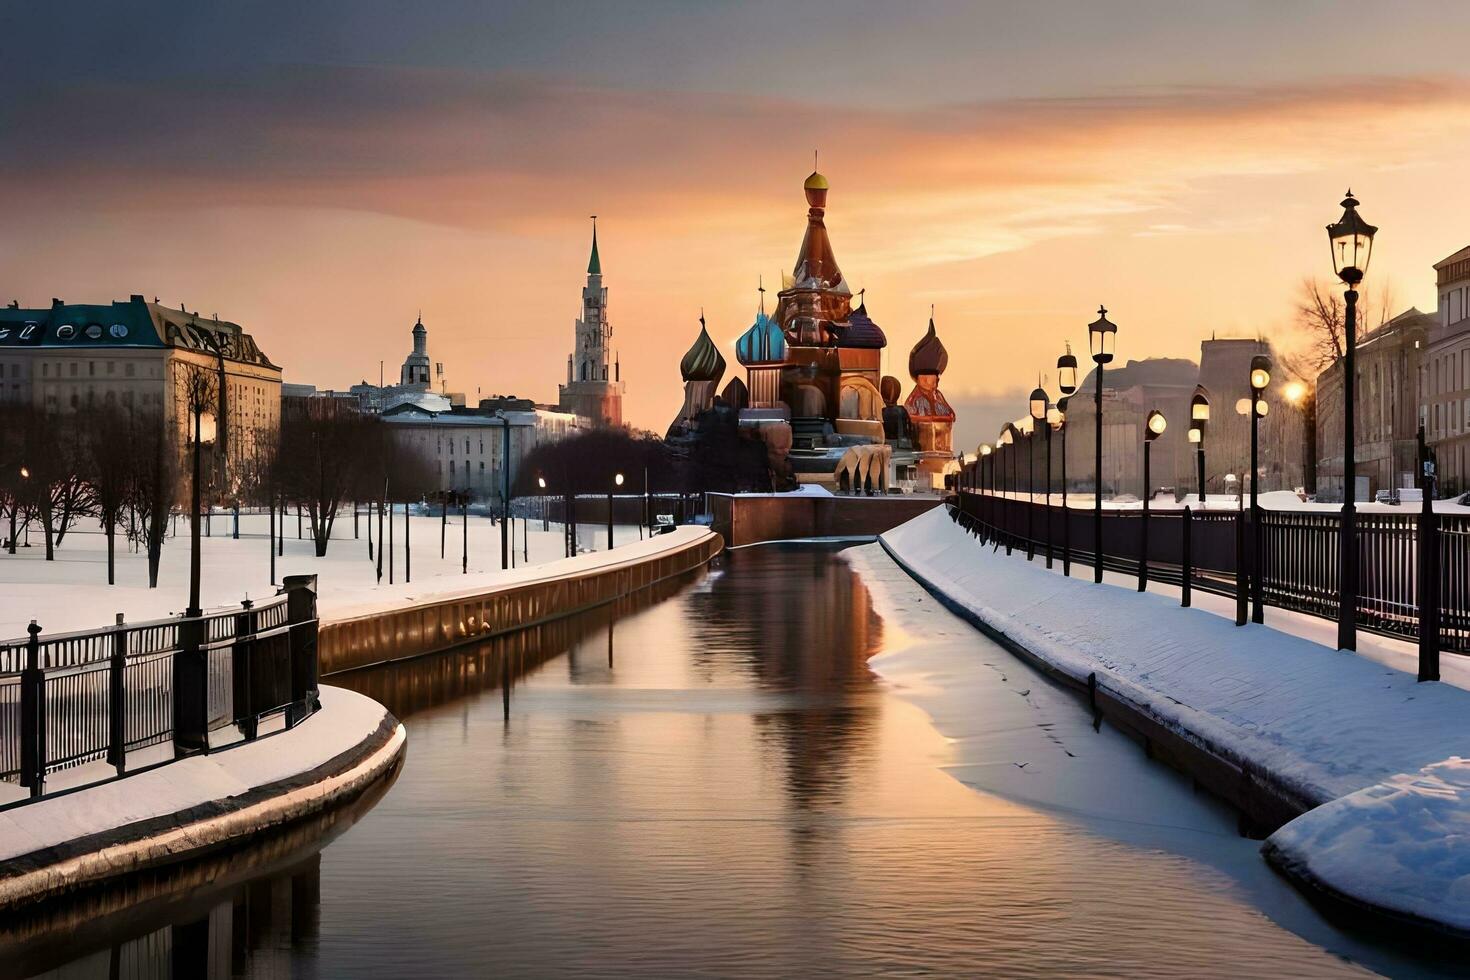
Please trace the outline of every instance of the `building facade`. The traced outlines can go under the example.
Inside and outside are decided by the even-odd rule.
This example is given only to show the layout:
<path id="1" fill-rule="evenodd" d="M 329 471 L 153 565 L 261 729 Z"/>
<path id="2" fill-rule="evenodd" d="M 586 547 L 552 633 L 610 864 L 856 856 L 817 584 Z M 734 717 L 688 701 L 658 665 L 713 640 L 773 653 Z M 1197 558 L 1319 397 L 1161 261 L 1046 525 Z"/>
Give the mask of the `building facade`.
<path id="1" fill-rule="evenodd" d="M 1424 426 L 1428 443 L 1435 453 L 1440 490 L 1445 496 L 1470 491 L 1470 245 L 1434 265 L 1439 308 L 1429 331 L 1427 347 L 1418 365 L 1417 382 L 1420 423 Z"/>
<path id="2" fill-rule="evenodd" d="M 427 330 L 420 315 L 411 331 L 413 345 L 400 368 L 400 376 L 397 384 L 375 385 L 365 380 L 349 388 L 350 393 L 357 397 L 362 414 L 382 414 L 400 405 L 413 405 L 430 412 L 446 412 L 465 405 L 465 395 L 448 392 L 444 380 L 442 363 L 432 363 L 428 351 Z"/>
<path id="3" fill-rule="evenodd" d="M 505 423 L 510 430 L 509 479 L 514 486 L 522 460 L 538 445 L 563 439 L 586 423 L 576 414 L 542 408 L 523 398 L 484 399 L 476 409 L 456 408 L 437 412 L 412 403 L 402 403 L 382 413 L 382 422 L 389 426 L 399 447 L 429 462 L 438 476 L 438 489 L 468 494 L 475 500 L 498 500 L 503 488 Z"/>
<path id="4" fill-rule="evenodd" d="M 1357 345 L 1355 359 L 1357 378 L 1355 390 L 1354 451 L 1357 500 L 1371 500 L 1378 491 L 1415 486 L 1415 463 L 1420 412 L 1420 367 L 1436 317 L 1411 308 L 1364 336 Z M 1344 500 L 1343 468 L 1344 420 L 1343 380 L 1344 362 L 1340 359 L 1321 372 L 1316 380 L 1317 445 L 1318 453 L 1316 493 L 1320 501 Z"/>
<path id="5" fill-rule="evenodd" d="M 216 491 L 228 494 L 273 443 L 281 420 L 281 371 L 260 349 L 252 337 L 237 324 L 145 301 L 140 294 L 105 304 L 67 304 L 57 299 L 49 309 L 27 309 L 14 305 L 0 310 L 0 386 L 4 401 L 60 413 L 100 408 L 120 412 L 156 412 L 177 432 L 179 446 L 186 445 L 189 416 L 180 377 L 189 365 L 212 373 L 217 383 L 217 404 L 213 416 Z"/>
<path id="6" fill-rule="evenodd" d="M 582 290 L 580 314 L 575 324 L 573 352 L 568 356 L 567 383 L 559 386 L 559 407 L 561 412 L 580 415 L 593 425 L 622 426 L 622 400 L 625 388 L 620 378 L 620 364 L 611 346 L 612 329 L 608 316 L 608 289 L 603 285 L 595 220 L 586 283 Z"/>

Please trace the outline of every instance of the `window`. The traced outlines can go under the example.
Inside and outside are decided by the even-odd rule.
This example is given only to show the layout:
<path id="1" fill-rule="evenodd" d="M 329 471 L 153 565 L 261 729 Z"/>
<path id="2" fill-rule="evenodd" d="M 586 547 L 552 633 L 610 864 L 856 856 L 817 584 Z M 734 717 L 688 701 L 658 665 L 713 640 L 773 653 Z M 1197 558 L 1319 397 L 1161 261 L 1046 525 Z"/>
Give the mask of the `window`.
<path id="1" fill-rule="evenodd" d="M 135 365 L 130 362 L 124 365 L 124 372 L 126 377 L 135 377 Z"/>
<path id="2" fill-rule="evenodd" d="M 74 361 L 68 364 L 69 371 L 68 372 L 71 377 L 76 377 L 78 373 L 78 363 Z"/>
<path id="3" fill-rule="evenodd" d="M 72 340 L 76 335 L 76 327 L 71 324 L 63 324 L 57 327 L 57 338 L 63 340 Z"/>

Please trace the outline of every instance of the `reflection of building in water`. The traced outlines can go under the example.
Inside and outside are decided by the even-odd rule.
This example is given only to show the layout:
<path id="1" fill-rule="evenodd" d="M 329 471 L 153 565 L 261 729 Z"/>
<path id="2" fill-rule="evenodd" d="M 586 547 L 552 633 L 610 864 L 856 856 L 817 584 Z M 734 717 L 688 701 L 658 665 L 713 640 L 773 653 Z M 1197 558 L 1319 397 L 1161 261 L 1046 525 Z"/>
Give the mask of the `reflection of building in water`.
<path id="1" fill-rule="evenodd" d="M 710 648 L 730 649 L 730 624 L 740 624 L 739 647 L 757 653 L 744 666 L 767 691 L 788 692 L 803 703 L 797 707 L 753 716 L 761 736 L 779 747 L 785 763 L 785 777 L 792 803 L 807 809 L 841 801 L 853 774 L 854 761 L 867 755 L 876 736 L 878 698 L 866 660 L 882 646 L 882 626 L 867 591 L 850 566 L 822 550 L 769 547 L 732 553 L 716 588 L 689 596 L 692 623 L 720 633 L 709 637 Z M 696 634 L 695 649 L 704 645 Z"/>

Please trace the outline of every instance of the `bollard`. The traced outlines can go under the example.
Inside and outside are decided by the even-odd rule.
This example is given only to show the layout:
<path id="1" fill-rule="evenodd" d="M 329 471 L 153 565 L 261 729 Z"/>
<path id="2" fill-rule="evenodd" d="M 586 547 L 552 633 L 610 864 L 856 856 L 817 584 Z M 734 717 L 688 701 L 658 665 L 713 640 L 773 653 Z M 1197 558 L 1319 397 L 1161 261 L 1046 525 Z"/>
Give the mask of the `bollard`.
<path id="1" fill-rule="evenodd" d="M 40 667 L 39 648 L 39 636 L 41 629 L 34 619 L 30 621 L 28 632 L 26 667 L 21 671 L 21 715 L 19 784 L 30 789 L 31 798 L 42 795 L 44 785 L 46 753 L 45 738 L 45 701 L 44 674 Z"/>
<path id="2" fill-rule="evenodd" d="M 208 753 L 208 686 L 207 618 L 200 616 L 182 618 L 178 626 L 179 648 L 173 655 L 173 712 L 175 757 Z"/>
<path id="3" fill-rule="evenodd" d="M 258 713 L 254 702 L 253 665 L 258 614 L 253 611 L 253 603 L 247 596 L 241 603 L 242 611 L 235 616 L 235 637 L 231 652 L 232 666 L 233 721 L 247 741 L 256 739 L 258 731 Z"/>
<path id="4" fill-rule="evenodd" d="M 124 775 L 126 763 L 127 704 L 125 680 L 127 640 L 123 613 L 117 613 L 113 638 L 113 644 L 109 662 L 109 744 L 107 762 L 113 766 L 119 776 Z"/>
<path id="5" fill-rule="evenodd" d="M 1418 681 L 1440 681 L 1440 561 L 1438 535 L 1438 517 L 1433 508 L 1433 484 L 1431 476 L 1425 480 L 1424 498 L 1418 523 L 1418 653 Z"/>
<path id="6" fill-rule="evenodd" d="M 1191 604 L 1191 592 L 1193 572 L 1192 559 L 1192 513 L 1190 507 L 1185 506 L 1182 513 L 1181 528 L 1182 539 L 1181 544 L 1181 606 L 1188 608 Z"/>
<path id="7" fill-rule="evenodd" d="M 1245 626 L 1248 616 L 1248 596 L 1245 547 L 1246 538 L 1243 511 L 1238 510 L 1235 519 L 1235 544 L 1236 626 Z"/>
<path id="8" fill-rule="evenodd" d="M 318 627 L 316 607 L 317 589 L 317 576 L 313 574 L 287 575 L 283 581 L 282 592 L 287 595 L 287 619 L 290 627 L 291 705 L 287 712 L 287 726 L 292 727 L 320 707 L 318 687 L 317 641 Z"/>

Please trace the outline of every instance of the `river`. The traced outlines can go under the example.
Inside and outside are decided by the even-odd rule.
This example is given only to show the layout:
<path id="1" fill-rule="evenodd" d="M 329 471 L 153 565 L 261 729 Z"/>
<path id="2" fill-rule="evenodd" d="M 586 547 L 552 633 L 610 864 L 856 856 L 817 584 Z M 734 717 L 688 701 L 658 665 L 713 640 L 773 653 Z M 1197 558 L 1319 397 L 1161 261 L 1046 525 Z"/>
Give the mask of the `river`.
<path id="1" fill-rule="evenodd" d="M 835 546 L 764 546 L 725 554 L 713 568 L 620 605 L 473 649 L 330 679 L 381 699 L 408 725 L 408 758 L 396 783 L 349 810 L 242 850 L 0 927 L 0 975 L 317 977 L 586 976 L 1338 976 L 1435 972 L 1396 949 L 1339 931 L 1267 871 L 1225 807 L 1204 798 L 1108 727 L 1094 732 L 1083 708 L 933 603 L 869 547 L 859 565 L 883 587 L 872 595 Z M 995 721 L 961 737 L 930 687 L 939 666 L 967 684 L 963 714 Z M 1065 758 L 1084 761 L 1023 786 L 1028 739 L 1069 740 Z M 962 673 L 984 669 L 1003 680 L 971 684 Z M 950 646 L 920 649 L 929 633 L 946 637 Z"/>

